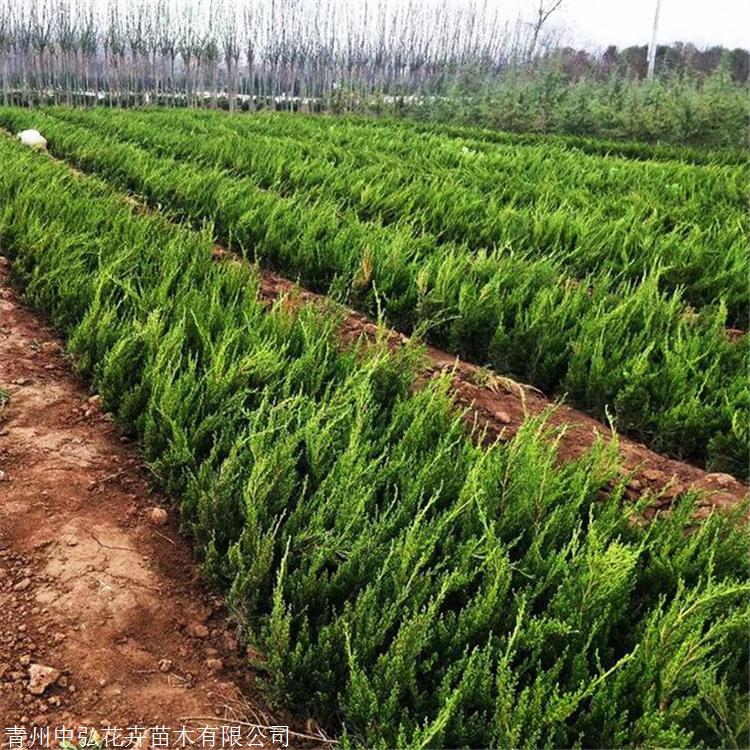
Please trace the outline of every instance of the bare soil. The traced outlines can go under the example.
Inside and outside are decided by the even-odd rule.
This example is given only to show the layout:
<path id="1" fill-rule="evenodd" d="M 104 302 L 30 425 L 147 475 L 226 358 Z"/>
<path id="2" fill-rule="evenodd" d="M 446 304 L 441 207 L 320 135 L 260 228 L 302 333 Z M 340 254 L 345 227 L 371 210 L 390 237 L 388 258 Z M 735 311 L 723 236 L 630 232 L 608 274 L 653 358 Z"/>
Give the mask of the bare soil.
<path id="1" fill-rule="evenodd" d="M 204 716 L 268 725 L 290 724 L 288 716 L 274 715 L 260 697 L 224 604 L 202 584 L 187 542 L 180 537 L 174 510 L 151 487 L 136 446 L 127 442 L 73 372 L 58 339 L 20 301 L 9 283 L 7 259 L 0 257 L 0 384 L 11 396 L 0 412 L 0 728 L 24 725 L 80 727 L 209 725 Z M 40 667 L 52 667 L 54 680 L 40 692 L 32 678 Z"/>

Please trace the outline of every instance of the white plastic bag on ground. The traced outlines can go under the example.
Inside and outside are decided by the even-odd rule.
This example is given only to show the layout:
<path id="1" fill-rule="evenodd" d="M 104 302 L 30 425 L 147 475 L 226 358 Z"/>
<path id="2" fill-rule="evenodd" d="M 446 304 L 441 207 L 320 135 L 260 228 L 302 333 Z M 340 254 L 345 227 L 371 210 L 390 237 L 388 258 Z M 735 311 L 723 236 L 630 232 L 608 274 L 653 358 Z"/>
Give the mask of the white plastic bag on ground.
<path id="1" fill-rule="evenodd" d="M 33 129 L 29 129 L 20 132 L 17 137 L 21 142 L 22 144 L 38 150 L 46 150 L 47 144 L 46 139 L 42 136 L 38 130 Z"/>

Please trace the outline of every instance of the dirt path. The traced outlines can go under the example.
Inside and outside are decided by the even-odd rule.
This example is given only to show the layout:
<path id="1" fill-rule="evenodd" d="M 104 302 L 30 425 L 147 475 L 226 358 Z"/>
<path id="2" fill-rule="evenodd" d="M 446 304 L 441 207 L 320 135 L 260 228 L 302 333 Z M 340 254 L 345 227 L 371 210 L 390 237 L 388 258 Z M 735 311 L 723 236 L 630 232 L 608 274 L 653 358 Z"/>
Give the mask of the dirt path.
<path id="1" fill-rule="evenodd" d="M 159 496 L 151 492 L 135 446 L 124 441 L 82 384 L 75 378 L 56 338 L 21 304 L 8 282 L 8 262 L 0 256 L 0 384 L 11 397 L 0 413 L 0 731 L 18 724 L 76 727 L 182 725 L 190 717 L 226 717 L 264 724 L 287 724 L 286 717 L 272 716 L 253 687 L 253 674 L 246 669 L 224 606 L 202 586 L 187 544 L 178 534 L 174 514 Z M 56 673 L 47 673 L 36 665 L 53 668 Z"/>
<path id="2" fill-rule="evenodd" d="M 491 438 L 510 439 L 528 417 L 538 415 L 550 409 L 554 404 L 538 391 L 461 360 L 433 347 L 428 347 L 426 378 L 437 377 L 447 372 L 452 374 L 456 404 L 466 411 L 467 422 L 480 424 Z M 729 508 L 748 496 L 748 487 L 729 474 L 710 473 L 694 465 L 665 457 L 630 439 L 618 435 L 623 471 L 629 478 L 626 489 L 629 499 L 635 499 L 647 492 L 662 494 L 646 512 L 646 518 L 651 516 L 689 490 L 699 490 L 705 493 L 697 512 L 698 517 L 705 516 L 714 507 Z M 360 314 L 332 303 L 328 298 L 302 289 L 283 277 L 263 269 L 258 269 L 261 279 L 260 296 L 269 303 L 281 297 L 291 300 L 335 308 L 344 317 L 340 332 L 342 339 L 351 342 L 363 334 L 374 339 L 378 330 L 376 325 Z M 597 420 L 569 406 L 559 405 L 548 418 L 549 426 L 565 429 L 558 446 L 560 461 L 575 459 L 582 455 L 593 443 L 598 434 L 609 440 L 613 434 Z M 213 255 L 218 261 L 235 261 L 236 257 L 217 245 Z M 388 332 L 394 346 L 404 345 L 409 340 L 403 334 Z"/>

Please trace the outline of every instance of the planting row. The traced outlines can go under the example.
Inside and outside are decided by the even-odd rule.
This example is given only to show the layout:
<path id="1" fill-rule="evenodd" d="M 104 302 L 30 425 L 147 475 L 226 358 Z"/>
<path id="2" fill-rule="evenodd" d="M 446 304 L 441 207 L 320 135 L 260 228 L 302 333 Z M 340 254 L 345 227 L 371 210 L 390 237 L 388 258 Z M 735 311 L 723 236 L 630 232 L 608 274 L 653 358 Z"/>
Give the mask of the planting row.
<path id="1" fill-rule="evenodd" d="M 362 344 L 358 350 L 341 350 L 331 322 L 311 308 L 263 310 L 256 299 L 257 278 L 247 266 L 212 261 L 212 238 L 135 212 L 102 182 L 74 175 L 64 166 L 0 138 L 0 242 L 31 302 L 66 336 L 79 368 L 123 426 L 141 438 L 146 458 L 162 487 L 180 500 L 183 521 L 209 578 L 225 589 L 254 648 L 266 655 L 262 666 L 270 696 L 341 733 L 344 745 L 378 747 L 736 746 L 746 742 L 748 593 L 745 538 L 737 520 L 716 514 L 694 530 L 689 501 L 647 527 L 631 524 L 618 490 L 602 501 L 601 489 L 614 473 L 613 452 L 601 447 L 560 469 L 540 423 L 530 423 L 510 444 L 487 449 L 475 446 L 452 410 L 446 382 L 435 382 L 413 391 L 416 352 Z"/>
<path id="2" fill-rule="evenodd" d="M 605 269 L 616 280 L 637 280 L 654 267 L 661 267 L 660 286 L 668 292 L 684 286 L 684 300 L 698 308 L 725 300 L 733 325 L 745 319 L 749 300 L 746 286 L 747 204 L 746 176 L 741 169 L 681 165 L 639 164 L 586 156 L 544 146 L 501 148 L 488 151 L 460 150 L 443 138 L 444 164 L 438 164 L 435 150 L 417 149 L 418 138 L 407 144 L 414 153 L 391 155 L 386 144 L 375 143 L 368 132 L 350 139 L 345 147 L 328 145 L 323 132 L 316 137 L 300 133 L 300 142 L 257 131 L 251 118 L 235 119 L 222 114 L 199 117 L 187 112 L 132 113 L 113 110 L 82 112 L 58 110 L 55 115 L 151 148 L 161 154 L 228 169 L 255 181 L 260 187 L 287 195 L 305 195 L 312 205 L 321 201 L 354 211 L 359 218 L 411 227 L 418 236 L 430 232 L 438 243 L 464 245 L 473 251 L 496 248 L 533 257 L 556 258 L 573 277 Z M 357 164 L 361 154 L 370 154 L 366 165 Z"/>
<path id="3" fill-rule="evenodd" d="M 512 178 L 514 191 L 526 200 L 541 192 L 574 206 L 577 198 L 588 204 L 598 204 L 611 197 L 632 199 L 634 191 L 640 189 L 653 201 L 655 210 L 662 212 L 676 209 L 675 190 L 680 201 L 703 201 L 699 206 L 713 215 L 714 203 L 740 210 L 747 197 L 747 164 L 697 165 L 673 161 L 632 162 L 604 154 L 589 155 L 563 147 L 553 139 L 536 139 L 528 143 L 496 143 L 478 138 L 457 138 L 438 132 L 416 130 L 404 124 L 387 126 L 375 121 L 352 121 L 336 118 L 278 115 L 233 117 L 212 110 L 138 110 L 129 113 L 149 122 L 214 135 L 213 129 L 242 136 L 243 142 L 235 144 L 241 149 L 247 145 L 244 140 L 260 137 L 272 139 L 277 149 L 292 146 L 302 149 L 305 156 L 318 155 L 352 169 L 395 159 L 418 170 L 420 174 L 439 174 L 456 183 L 506 195 L 508 186 L 498 176 Z M 107 120 L 120 116 L 116 110 L 97 115 Z M 518 168 L 532 185 L 518 179 Z"/>
<path id="4" fill-rule="evenodd" d="M 406 119 L 396 121 L 390 118 L 377 119 L 360 117 L 354 115 L 330 117 L 297 113 L 294 119 L 285 114 L 263 111 L 236 119 L 236 125 L 294 136 L 302 131 L 345 146 L 349 138 L 364 134 L 371 138 L 388 143 L 390 149 L 397 150 L 408 156 L 415 143 L 439 149 L 464 145 L 490 153 L 494 148 L 505 146 L 535 146 L 542 145 L 555 150 L 564 149 L 582 155 L 612 157 L 637 161 L 668 162 L 702 165 L 748 166 L 750 159 L 746 150 L 729 148 L 717 149 L 603 140 L 591 137 L 509 133 L 497 130 L 437 123 L 427 123 Z M 211 110 L 186 110 L 200 122 L 212 121 L 221 113 Z M 171 110 L 147 108 L 143 110 L 153 115 Z"/>
<path id="5" fill-rule="evenodd" d="M 709 165 L 749 166 L 750 158 L 746 149 L 736 147 L 702 148 L 661 143 L 645 143 L 622 140 L 609 140 L 586 136 L 505 132 L 495 129 L 446 124 L 416 122 L 404 120 L 402 125 L 422 134 L 434 133 L 463 141 L 470 139 L 488 143 L 515 145 L 534 145 L 543 143 L 551 146 L 560 147 L 592 155 L 611 156 L 641 161 L 676 161 L 688 164 Z M 376 123 L 384 127 L 389 127 L 387 122 Z"/>
<path id="6" fill-rule="evenodd" d="M 402 229 L 361 222 L 356 216 L 322 203 L 312 208 L 303 198 L 281 196 L 225 171 L 167 157 L 46 115 L 16 110 L 1 110 L 0 122 L 15 129 L 37 123 L 49 135 L 54 152 L 196 222 L 211 221 L 219 237 L 250 257 L 298 278 L 314 290 L 348 295 L 348 301 L 371 315 L 383 309 L 392 324 L 406 332 L 420 326 L 431 342 L 531 383 L 550 394 L 565 392 L 576 405 L 603 419 L 612 414 L 619 429 L 666 453 L 706 462 L 710 467 L 747 475 L 748 428 L 742 417 L 748 405 L 747 347 L 727 340 L 723 309 L 687 315 L 681 296 L 660 294 L 658 273 L 648 274 L 640 285 L 614 285 L 608 274 L 593 275 L 578 283 L 565 278 L 554 261 L 445 248 Z"/>

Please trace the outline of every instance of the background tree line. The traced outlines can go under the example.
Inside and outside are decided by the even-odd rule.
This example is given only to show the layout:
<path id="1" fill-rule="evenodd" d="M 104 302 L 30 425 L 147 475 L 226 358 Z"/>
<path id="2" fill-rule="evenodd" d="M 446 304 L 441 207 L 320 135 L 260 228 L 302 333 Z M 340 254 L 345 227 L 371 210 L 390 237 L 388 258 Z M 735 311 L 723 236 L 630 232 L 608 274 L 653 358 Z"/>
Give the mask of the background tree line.
<path id="1" fill-rule="evenodd" d="M 553 131 L 672 141 L 704 142 L 694 132 L 712 106 L 719 90 L 731 133 L 717 140 L 737 144 L 747 119 L 748 51 L 715 47 L 701 51 L 688 43 L 660 47 L 656 58 L 660 82 L 645 84 L 646 47 L 608 48 L 597 53 L 563 45 L 552 23 L 562 0 L 540 0 L 529 19 L 506 20 L 485 1 L 461 5 L 410 2 L 394 5 L 382 0 L 348 3 L 343 0 L 254 0 L 236 4 L 221 0 L 195 4 L 173 0 L 112 0 L 106 6 L 91 0 L 35 0 L 29 3 L 0 0 L 0 86 L 4 104 L 48 104 L 130 106 L 151 104 L 256 109 L 267 107 L 312 111 L 387 113 L 433 119 L 449 119 L 530 132 Z M 628 90 L 630 102 L 651 98 L 666 85 L 674 98 L 687 92 L 695 100 L 681 128 L 668 127 L 643 112 L 648 127 L 628 128 L 609 109 L 631 106 L 615 100 Z M 611 117 L 595 116 L 599 123 L 590 123 L 593 105 Z M 587 112 L 572 112 L 588 96 Z M 576 117 L 560 117 L 567 110 Z M 638 112 L 627 115 L 637 122 Z"/>
<path id="2" fill-rule="evenodd" d="M 733 83 L 747 84 L 750 68 L 750 51 L 741 48 L 729 49 L 717 45 L 702 50 L 690 43 L 677 42 L 671 45 L 658 45 L 656 55 L 656 69 L 663 77 L 676 75 L 706 78 L 724 69 Z M 645 80 L 647 71 L 647 45 L 633 46 L 620 49 L 611 44 L 602 52 L 595 53 L 566 46 L 550 50 L 545 56 L 545 62 L 558 65 L 572 81 L 588 76 L 604 79 L 614 74 L 632 79 Z"/>

